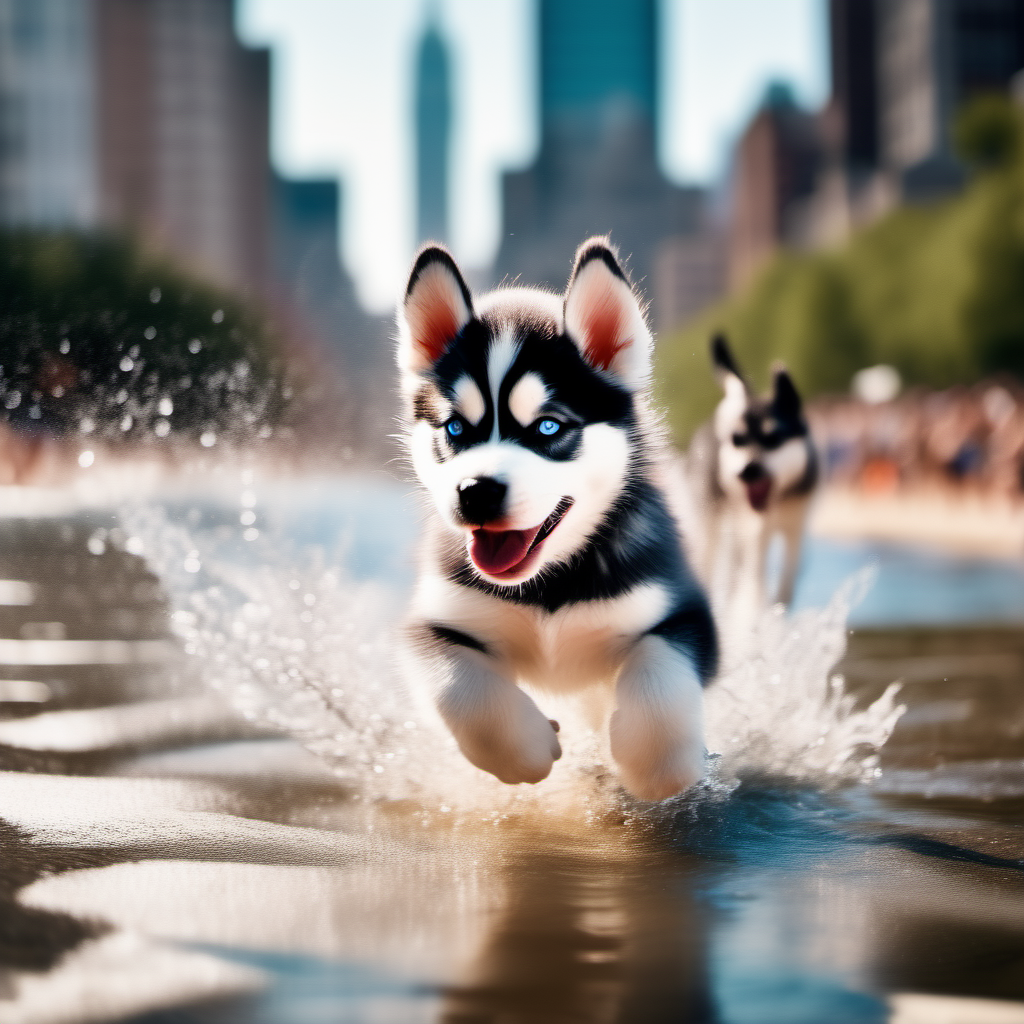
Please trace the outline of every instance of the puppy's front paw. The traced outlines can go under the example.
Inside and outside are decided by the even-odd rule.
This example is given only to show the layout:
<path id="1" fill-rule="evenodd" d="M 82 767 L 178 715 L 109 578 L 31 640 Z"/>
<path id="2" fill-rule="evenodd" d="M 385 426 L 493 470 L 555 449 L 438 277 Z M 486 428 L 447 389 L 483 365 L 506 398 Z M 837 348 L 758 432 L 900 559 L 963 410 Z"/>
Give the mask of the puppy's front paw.
<path id="1" fill-rule="evenodd" d="M 475 723 L 476 727 L 457 736 L 461 751 L 473 764 L 507 784 L 538 783 L 548 776 L 555 760 L 559 759 L 562 753 L 555 730 L 550 722 L 527 696 L 517 689 L 518 698 L 510 702 L 513 706 L 505 708 L 509 713 L 483 723 Z"/>
<path id="2" fill-rule="evenodd" d="M 633 796 L 645 801 L 659 801 L 685 791 L 701 779 L 704 768 L 704 746 L 700 735 L 685 737 L 672 737 L 651 728 L 649 722 L 633 720 L 621 709 L 613 713 L 610 723 L 610 737 L 612 753 L 619 767 L 619 775 L 623 785 Z"/>
<path id="3" fill-rule="evenodd" d="M 561 758 L 561 749 L 554 730 L 547 721 L 543 719 L 543 727 L 531 721 L 529 728 L 522 728 L 512 731 L 503 730 L 490 737 L 482 737 L 470 747 L 468 743 L 459 743 L 463 752 L 471 762 L 508 784 L 527 783 L 538 783 L 548 776 L 555 760 Z"/>

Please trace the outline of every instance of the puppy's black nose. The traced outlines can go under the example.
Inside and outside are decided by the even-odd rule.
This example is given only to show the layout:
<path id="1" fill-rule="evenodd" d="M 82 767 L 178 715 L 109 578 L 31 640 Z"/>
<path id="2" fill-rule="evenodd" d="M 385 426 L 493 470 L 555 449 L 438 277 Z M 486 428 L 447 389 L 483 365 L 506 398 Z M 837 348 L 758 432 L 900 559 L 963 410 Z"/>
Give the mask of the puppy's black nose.
<path id="1" fill-rule="evenodd" d="M 504 503 L 508 488 L 505 483 L 490 477 L 468 478 L 458 485 L 459 510 L 463 519 L 470 524 L 482 525 L 500 518 L 504 511 Z"/>
<path id="2" fill-rule="evenodd" d="M 768 475 L 766 469 L 759 462 L 751 462 L 746 465 L 739 475 L 739 479 L 746 484 L 752 484 L 762 479 Z"/>

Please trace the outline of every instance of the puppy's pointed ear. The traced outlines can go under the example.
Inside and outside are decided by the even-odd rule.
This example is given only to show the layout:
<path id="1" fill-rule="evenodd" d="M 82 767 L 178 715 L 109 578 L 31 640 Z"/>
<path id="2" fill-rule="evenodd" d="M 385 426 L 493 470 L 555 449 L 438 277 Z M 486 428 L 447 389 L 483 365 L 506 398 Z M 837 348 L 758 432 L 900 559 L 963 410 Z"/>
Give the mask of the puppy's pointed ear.
<path id="1" fill-rule="evenodd" d="M 406 370 L 421 372 L 436 363 L 473 316 L 471 295 L 455 261 L 445 249 L 433 245 L 423 248 L 414 262 L 407 286 L 400 319 L 399 363 Z"/>
<path id="2" fill-rule="evenodd" d="M 714 335 L 711 342 L 711 358 L 716 378 L 727 396 L 733 396 L 738 399 L 746 397 L 747 385 L 742 373 L 739 368 L 725 335 L 720 332 Z"/>
<path id="3" fill-rule="evenodd" d="M 724 333 L 718 332 L 711 339 L 711 358 L 716 376 L 721 384 L 726 376 L 731 375 L 744 382 L 744 377 L 737 363 Z"/>
<path id="4" fill-rule="evenodd" d="M 564 302 L 565 331 L 578 347 L 588 363 L 596 369 L 609 372 L 631 389 L 644 385 L 650 375 L 652 339 L 636 297 L 607 238 L 592 238 L 579 248 Z"/>
<path id="5" fill-rule="evenodd" d="M 777 365 L 773 369 L 773 400 L 772 404 L 777 416 L 784 419 L 799 419 L 802 415 L 802 403 L 801 398 L 785 366 Z"/>

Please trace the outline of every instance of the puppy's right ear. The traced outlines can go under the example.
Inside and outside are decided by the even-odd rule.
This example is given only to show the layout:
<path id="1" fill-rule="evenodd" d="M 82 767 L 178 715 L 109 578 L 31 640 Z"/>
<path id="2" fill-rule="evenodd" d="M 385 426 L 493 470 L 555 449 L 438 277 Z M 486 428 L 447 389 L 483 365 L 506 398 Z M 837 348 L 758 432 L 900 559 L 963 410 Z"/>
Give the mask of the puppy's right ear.
<path id="1" fill-rule="evenodd" d="M 400 316 L 399 364 L 405 369 L 418 374 L 436 363 L 472 317 L 472 299 L 468 288 L 454 260 L 446 250 L 434 245 L 428 245 L 418 254 L 411 271 Z"/>
<path id="2" fill-rule="evenodd" d="M 716 375 L 720 379 L 728 374 L 734 375 L 742 381 L 743 375 L 739 369 L 725 335 L 717 332 L 713 337 L 711 343 L 711 356 Z"/>
<path id="3" fill-rule="evenodd" d="M 719 332 L 713 336 L 711 343 L 711 356 L 716 378 L 727 395 L 734 393 L 738 395 L 746 392 L 746 383 L 724 334 Z"/>

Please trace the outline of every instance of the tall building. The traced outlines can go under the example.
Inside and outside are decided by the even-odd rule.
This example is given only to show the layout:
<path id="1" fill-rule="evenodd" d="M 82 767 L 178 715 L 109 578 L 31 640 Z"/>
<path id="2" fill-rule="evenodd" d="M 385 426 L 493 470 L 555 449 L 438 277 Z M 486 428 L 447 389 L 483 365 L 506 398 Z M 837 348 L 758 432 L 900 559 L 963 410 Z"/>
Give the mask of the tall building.
<path id="1" fill-rule="evenodd" d="M 769 87 L 759 110 L 742 135 L 733 156 L 731 188 L 731 215 L 728 236 L 728 275 L 730 287 L 744 287 L 776 251 L 781 241 L 788 240 L 797 226 L 789 222 L 798 205 L 813 193 L 817 180 L 820 161 L 820 147 L 817 120 L 797 106 L 790 90 L 777 84 Z"/>
<path id="2" fill-rule="evenodd" d="M 830 0 L 832 91 L 828 112 L 839 129 L 833 149 L 845 168 L 878 168 L 893 177 L 897 194 L 913 199 L 958 187 L 963 177 L 950 146 L 950 127 L 961 103 L 980 91 L 1006 91 L 1012 76 L 1024 66 L 1024 0 Z"/>
<path id="3" fill-rule="evenodd" d="M 451 76 L 448 52 L 435 20 L 432 18 L 420 42 L 416 61 L 415 133 L 416 157 L 417 241 L 433 240 L 445 242 L 448 238 L 448 200 L 451 121 Z"/>
<path id="4" fill-rule="evenodd" d="M 233 31 L 233 0 L 96 0 L 97 126 L 100 139 L 99 181 L 103 221 L 135 229 L 222 284 L 258 292 L 267 284 L 269 265 L 269 52 L 241 47 Z"/>
<path id="5" fill-rule="evenodd" d="M 619 106 L 653 127 L 657 122 L 657 21 L 655 0 L 541 0 L 539 7 L 540 93 L 542 132 L 581 133 L 594 139 L 602 133 L 609 111 Z"/>
<path id="6" fill-rule="evenodd" d="M 369 317 L 359 304 L 352 280 L 340 262 L 338 241 L 341 231 L 342 191 L 337 181 L 329 179 L 291 180 L 275 177 L 273 184 L 273 273 L 278 299 L 293 335 L 303 336 L 327 373 L 315 381 L 320 393 L 311 396 L 321 420 L 326 422 L 333 434 L 347 436 L 349 444 L 363 450 L 380 451 L 384 439 L 392 430 L 396 411 L 390 373 L 392 317 Z M 331 370 L 344 370 L 342 380 Z"/>
<path id="7" fill-rule="evenodd" d="M 298 314 L 303 328 L 313 333 L 321 344 L 342 363 L 351 374 L 359 375 L 378 363 L 380 354 L 389 348 L 381 340 L 379 323 L 372 324 L 359 303 L 353 282 L 341 264 L 338 241 L 341 232 L 342 188 L 334 179 L 309 179 L 293 180 L 275 176 L 273 183 L 272 233 L 273 278 L 292 314 Z"/>
<path id="8" fill-rule="evenodd" d="M 0 223 L 10 226 L 87 227 L 96 223 L 99 210 L 97 170 L 97 142 L 94 131 L 95 71 L 92 6 L 82 0 L 0 0 Z"/>
<path id="9" fill-rule="evenodd" d="M 540 81 L 540 151 L 530 167 L 503 176 L 503 237 L 493 272 L 496 280 L 522 278 L 563 290 L 575 247 L 589 235 L 609 233 L 627 262 L 633 279 L 651 295 L 656 254 L 665 238 L 693 233 L 698 223 L 703 195 L 699 190 L 674 186 L 665 179 L 657 163 L 656 148 L 658 61 L 656 0 L 539 0 L 537 5 Z M 657 296 L 653 296 L 656 322 L 659 318 Z"/>
<path id="10" fill-rule="evenodd" d="M 111 227 L 133 231 L 222 284 L 258 293 L 267 285 L 269 265 L 269 52 L 242 47 L 234 36 L 234 0 L 0 0 L 0 221 L 8 225 L 63 228 Z"/>
<path id="11" fill-rule="evenodd" d="M 829 0 L 829 36 L 831 63 L 831 94 L 824 114 L 831 147 L 845 166 L 871 170 L 877 163 L 879 146 L 877 60 L 877 20 L 875 0 Z"/>
<path id="12" fill-rule="evenodd" d="M 816 247 L 841 242 L 858 226 L 870 222 L 901 202 L 931 199 L 961 187 L 966 175 L 951 147 L 951 125 L 961 104 L 980 91 L 1007 90 L 1015 73 L 1024 67 L 1024 0 L 830 0 L 831 95 L 823 111 L 814 117 L 804 114 L 802 124 L 790 117 L 788 127 L 762 109 L 742 136 L 735 155 L 730 228 L 730 281 L 741 286 L 779 246 Z"/>
<path id="13" fill-rule="evenodd" d="M 339 258 L 340 191 L 336 182 L 273 180 L 269 157 L 270 52 L 241 46 L 234 32 L 234 0 L 0 0 L 0 225 L 9 226 L 127 231 L 216 283 L 255 296 L 271 306 L 292 337 L 319 356 L 317 377 L 333 419 L 356 444 L 387 435 L 393 403 L 388 393 L 379 402 L 373 388 L 388 357 L 390 322 L 365 316 Z M 342 396 L 335 371 L 346 370 L 349 391 Z"/>

